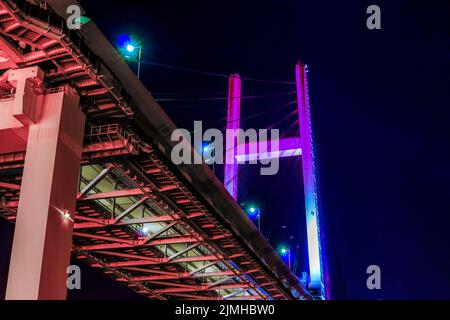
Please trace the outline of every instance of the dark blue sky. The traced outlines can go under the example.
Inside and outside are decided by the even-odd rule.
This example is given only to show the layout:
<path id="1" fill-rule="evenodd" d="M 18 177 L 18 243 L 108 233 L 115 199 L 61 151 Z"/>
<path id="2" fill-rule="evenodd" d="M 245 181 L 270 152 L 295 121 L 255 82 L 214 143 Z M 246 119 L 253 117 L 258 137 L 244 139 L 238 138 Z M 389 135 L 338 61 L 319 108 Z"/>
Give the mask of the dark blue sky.
<path id="1" fill-rule="evenodd" d="M 144 60 L 159 63 L 226 74 L 238 72 L 244 77 L 294 81 L 294 64 L 300 57 L 309 67 L 309 87 L 319 171 L 320 200 L 334 299 L 450 299 L 450 140 L 450 4 L 446 1 L 302 1 L 174 1 L 166 0 L 132 1 L 113 1 L 81 1 L 89 15 L 113 43 L 120 33 L 132 33 L 144 40 Z M 264 212 L 263 229 L 275 246 L 282 242 L 299 245 L 302 252 L 306 245 L 303 232 L 304 214 L 299 159 L 282 160 L 280 173 L 275 177 L 260 177 L 254 168 L 245 169 L 246 183 L 240 198 L 259 203 Z M 143 64 L 141 78 L 156 98 L 226 97 L 227 79 Z M 262 128 L 287 116 L 296 107 L 285 105 L 295 99 L 294 86 L 243 81 L 243 95 L 282 94 L 276 97 L 242 101 L 243 118 L 264 111 L 264 116 L 246 119 L 243 126 Z M 220 128 L 225 126 L 226 104 L 225 100 L 195 101 L 178 101 L 160 102 L 179 126 L 189 128 L 195 119 Z M 366 267 L 373 264 L 380 265 L 382 273 L 382 291 L 369 291 L 366 287 Z M 366 7 L 375 3 L 381 7 L 382 30 L 371 31 L 366 28 Z M 295 122 L 295 115 L 278 125 L 282 132 Z"/>

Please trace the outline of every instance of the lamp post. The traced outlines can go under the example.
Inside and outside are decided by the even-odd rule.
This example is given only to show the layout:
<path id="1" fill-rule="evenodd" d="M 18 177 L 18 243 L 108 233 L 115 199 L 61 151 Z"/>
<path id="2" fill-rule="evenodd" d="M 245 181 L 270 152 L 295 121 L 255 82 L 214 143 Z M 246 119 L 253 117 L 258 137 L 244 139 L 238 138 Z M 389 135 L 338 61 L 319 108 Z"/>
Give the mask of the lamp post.
<path id="1" fill-rule="evenodd" d="M 248 209 L 247 214 L 250 216 L 255 218 L 257 222 L 258 231 L 259 230 L 261 230 L 261 212 L 260 208 L 254 206 L 250 206 Z"/>
<path id="2" fill-rule="evenodd" d="M 137 49 L 137 77 L 139 80 L 140 76 L 141 61 L 142 55 L 142 46 L 140 42 L 141 41 L 136 41 L 132 36 L 124 34 L 123 34 L 121 35 L 120 35 L 117 41 L 121 51 L 125 58 L 131 58 L 130 56 L 131 54 L 135 54 Z"/>
<path id="3" fill-rule="evenodd" d="M 137 46 L 137 47 L 132 44 L 128 44 L 126 47 L 127 52 L 132 53 L 137 49 L 138 51 L 137 68 L 137 78 L 139 79 L 140 77 L 141 58 L 142 56 L 142 46 Z"/>
<path id="4" fill-rule="evenodd" d="M 211 150 L 209 145 L 204 145 L 202 148 L 202 153 L 206 164 L 209 165 L 212 161 L 212 169 L 214 174 L 215 172 L 215 148 L 213 148 L 209 155 L 212 156 L 205 159 L 205 154 L 206 154 Z"/>
<path id="5" fill-rule="evenodd" d="M 288 266 L 290 270 L 291 268 L 291 250 L 288 248 L 287 248 L 284 247 L 279 250 L 281 254 L 288 257 Z"/>

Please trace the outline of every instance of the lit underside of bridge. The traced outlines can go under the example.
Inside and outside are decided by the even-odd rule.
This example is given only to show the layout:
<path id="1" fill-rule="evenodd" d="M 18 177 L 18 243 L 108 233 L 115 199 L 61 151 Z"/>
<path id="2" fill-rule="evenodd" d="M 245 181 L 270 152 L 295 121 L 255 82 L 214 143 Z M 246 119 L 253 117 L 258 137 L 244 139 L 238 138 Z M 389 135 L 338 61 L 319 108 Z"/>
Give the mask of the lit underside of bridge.
<path id="1" fill-rule="evenodd" d="M 0 89 L 0 215 L 16 225 L 6 299 L 65 299 L 65 270 L 70 254 L 133 290 L 151 299 L 311 299 L 310 295 L 291 272 L 206 165 L 174 166 L 169 159 L 171 147 L 170 134 L 176 127 L 93 23 L 83 27 L 83 34 L 66 28 L 64 19 L 25 1 L 1 1 L 0 6 Z M 31 150 L 43 151 L 38 138 L 42 131 L 41 120 L 30 110 L 37 106 L 49 111 L 58 99 L 63 100 L 61 115 L 52 164 Z M 48 1 L 56 12 L 63 12 L 69 1 Z M 18 95 L 20 78 L 31 69 L 34 73 L 23 85 L 22 96 Z M 34 272 L 36 281 L 19 281 L 22 272 Z M 62 155 L 59 142 L 79 156 Z M 49 186 L 36 184 L 45 180 L 45 172 L 53 179 Z M 76 137 L 79 129 L 73 127 L 78 123 L 82 128 L 78 146 Z M 63 113 L 67 105 L 75 106 L 70 115 Z M 70 180 L 78 181 L 78 189 L 71 185 Z M 78 170 L 69 170 L 74 161 Z M 42 221 L 32 221 L 33 214 Z"/>

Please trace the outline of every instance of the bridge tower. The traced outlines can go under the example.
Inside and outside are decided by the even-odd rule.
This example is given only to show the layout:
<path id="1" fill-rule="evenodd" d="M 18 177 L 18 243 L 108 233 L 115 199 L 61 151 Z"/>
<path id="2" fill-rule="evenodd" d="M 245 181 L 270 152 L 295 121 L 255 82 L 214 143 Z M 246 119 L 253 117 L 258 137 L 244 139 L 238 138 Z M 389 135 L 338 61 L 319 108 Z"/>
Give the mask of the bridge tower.
<path id="1" fill-rule="evenodd" d="M 328 287 L 327 272 L 324 267 L 325 256 L 323 251 L 320 230 L 316 174 L 316 165 L 314 155 L 311 118 L 308 94 L 307 71 L 307 66 L 298 61 L 295 68 L 300 137 L 280 138 L 279 147 L 268 153 L 264 152 L 264 158 L 269 158 L 302 156 L 302 170 L 305 202 L 306 228 L 308 243 L 309 277 L 309 287 L 314 291 L 319 292 L 322 297 L 326 296 Z M 236 201 L 238 196 L 238 165 L 256 157 L 240 150 L 254 149 L 247 147 L 240 149 L 237 141 L 232 148 L 226 148 L 226 159 L 235 158 L 234 164 L 225 164 L 224 183 L 226 188 Z M 240 129 L 240 114 L 241 80 L 237 73 L 229 76 L 228 110 L 227 115 L 227 129 Z M 260 150 L 256 156 L 260 160 L 263 155 Z"/>

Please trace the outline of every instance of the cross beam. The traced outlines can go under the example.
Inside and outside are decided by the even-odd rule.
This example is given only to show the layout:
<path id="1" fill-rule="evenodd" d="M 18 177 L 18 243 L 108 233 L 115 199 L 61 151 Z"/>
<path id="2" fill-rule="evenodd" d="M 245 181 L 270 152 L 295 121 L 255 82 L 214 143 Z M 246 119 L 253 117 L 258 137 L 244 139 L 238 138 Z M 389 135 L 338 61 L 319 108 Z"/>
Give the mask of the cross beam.
<path id="1" fill-rule="evenodd" d="M 300 137 L 292 137 L 288 138 L 281 138 L 279 141 L 279 146 L 272 149 L 271 141 L 261 141 L 244 144 L 244 148 L 238 146 L 236 149 L 236 153 L 235 158 L 237 162 L 242 164 L 250 161 L 272 159 L 286 157 L 290 157 L 301 156 L 302 152 L 301 143 Z M 259 150 L 267 150 L 261 153 Z M 264 149 L 259 146 L 264 145 Z"/>

